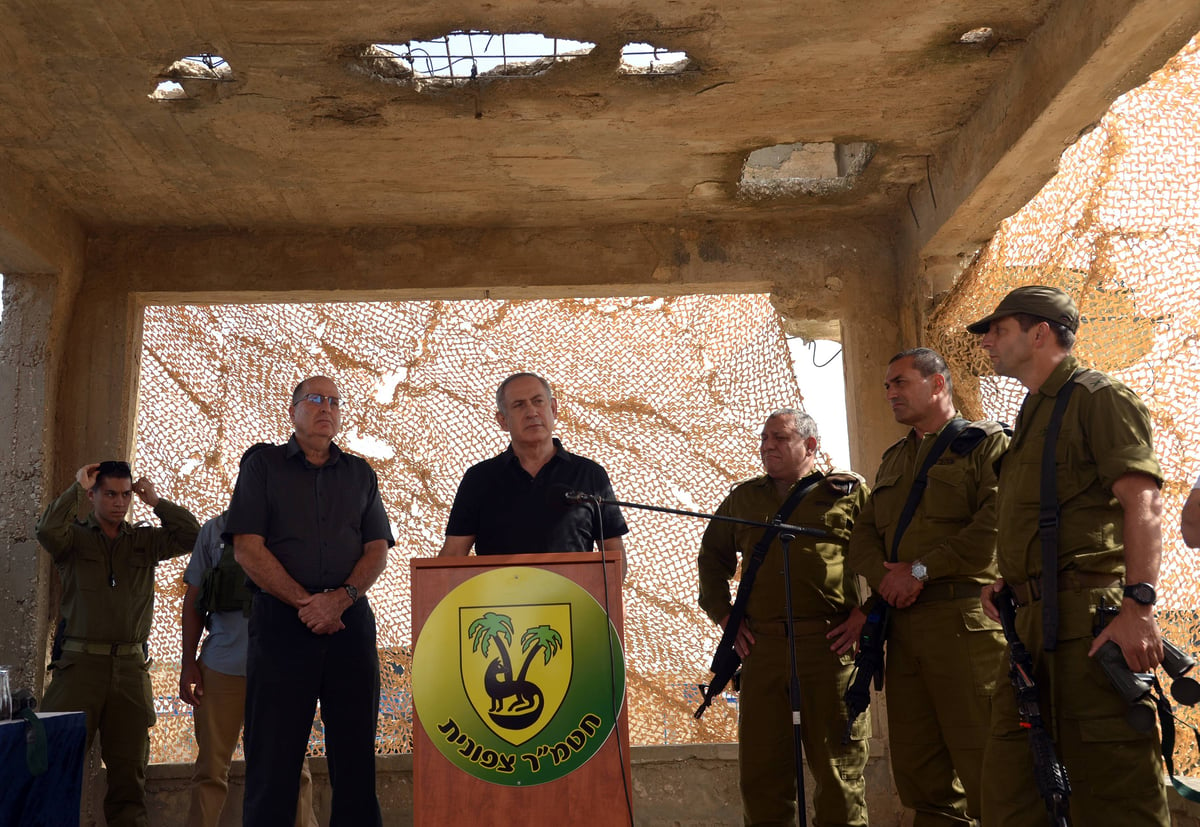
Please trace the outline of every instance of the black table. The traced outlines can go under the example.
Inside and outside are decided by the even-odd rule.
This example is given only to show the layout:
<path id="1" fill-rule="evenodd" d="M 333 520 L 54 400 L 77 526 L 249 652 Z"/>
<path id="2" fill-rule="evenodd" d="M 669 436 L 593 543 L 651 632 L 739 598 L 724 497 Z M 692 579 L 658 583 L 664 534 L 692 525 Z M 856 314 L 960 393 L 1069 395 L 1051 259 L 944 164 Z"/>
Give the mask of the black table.
<path id="1" fill-rule="evenodd" d="M 26 761 L 26 722 L 22 719 L 0 722 L 0 826 L 9 827 L 78 827 L 80 820 L 80 806 L 86 735 L 86 718 L 83 712 L 43 713 L 38 715 L 46 730 L 48 770 L 38 777 L 31 776 Z"/>

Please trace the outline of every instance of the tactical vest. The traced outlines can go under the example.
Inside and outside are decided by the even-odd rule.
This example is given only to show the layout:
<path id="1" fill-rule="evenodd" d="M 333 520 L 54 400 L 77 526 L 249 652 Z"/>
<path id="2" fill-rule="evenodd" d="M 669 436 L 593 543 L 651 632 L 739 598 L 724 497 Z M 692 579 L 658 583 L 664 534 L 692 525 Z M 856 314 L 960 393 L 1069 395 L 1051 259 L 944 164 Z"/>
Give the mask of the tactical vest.
<path id="1" fill-rule="evenodd" d="M 252 595 L 246 584 L 246 575 L 241 566 L 236 562 L 233 545 L 229 543 L 223 543 L 221 556 L 217 564 L 206 572 L 202 581 L 196 603 L 197 610 L 203 614 L 207 626 L 210 615 L 217 612 L 240 611 L 247 617 L 250 613 Z"/>

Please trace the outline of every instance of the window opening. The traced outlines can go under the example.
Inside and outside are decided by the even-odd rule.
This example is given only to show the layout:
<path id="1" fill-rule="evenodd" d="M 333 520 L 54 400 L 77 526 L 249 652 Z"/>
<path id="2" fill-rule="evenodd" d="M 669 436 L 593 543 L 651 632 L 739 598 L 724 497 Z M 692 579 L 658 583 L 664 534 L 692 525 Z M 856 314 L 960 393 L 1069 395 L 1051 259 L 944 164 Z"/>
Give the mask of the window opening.
<path id="1" fill-rule="evenodd" d="M 452 86 L 464 84 L 476 78 L 532 77 L 542 74 L 554 65 L 588 55 L 595 47 L 594 43 L 546 36 L 539 33 L 498 33 L 471 30 L 451 32 L 442 37 L 427 41 L 415 40 L 400 44 L 371 44 L 361 54 L 372 74 L 384 80 L 412 80 L 419 88 L 426 85 Z"/>
<path id="2" fill-rule="evenodd" d="M 674 51 L 640 42 L 631 42 L 622 47 L 618 73 L 630 75 L 661 75 L 680 74 L 692 67 L 692 62 L 686 53 L 681 51 Z"/>
<path id="3" fill-rule="evenodd" d="M 148 96 L 154 100 L 166 101 L 192 98 L 196 95 L 190 92 L 183 82 L 224 83 L 233 81 L 232 69 L 229 63 L 221 56 L 207 53 L 191 56 L 186 56 L 175 61 L 159 75 L 160 79 L 155 88 Z"/>

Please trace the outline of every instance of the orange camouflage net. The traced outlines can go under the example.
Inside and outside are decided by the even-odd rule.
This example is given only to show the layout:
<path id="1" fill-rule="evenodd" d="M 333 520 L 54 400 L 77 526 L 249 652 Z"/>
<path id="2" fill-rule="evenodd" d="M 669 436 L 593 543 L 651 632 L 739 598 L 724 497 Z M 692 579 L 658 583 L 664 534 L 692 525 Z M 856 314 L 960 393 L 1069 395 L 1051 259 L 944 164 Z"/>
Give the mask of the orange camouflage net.
<path id="1" fill-rule="evenodd" d="M 598 460 L 608 469 L 619 499 L 698 511 L 713 511 L 733 483 L 760 473 L 756 436 L 766 413 L 801 402 L 781 321 L 765 295 L 604 299 L 151 307 L 145 311 L 136 454 L 137 472 L 155 480 L 164 495 L 189 507 L 202 520 L 216 515 L 228 502 L 242 450 L 256 441 L 285 441 L 291 432 L 286 410 L 294 384 L 305 375 L 324 373 L 336 380 L 344 398 L 339 444 L 367 458 L 376 470 L 397 543 L 383 577 L 369 593 L 378 619 L 383 688 L 378 743 L 380 753 L 410 752 L 412 712 L 408 669 L 411 653 L 409 559 L 436 555 L 459 479 L 469 465 L 504 450 L 508 437 L 493 421 L 495 387 L 516 370 L 535 370 L 550 379 L 561 405 L 557 434 L 568 449 Z M 633 744 L 734 741 L 736 716 L 732 701 L 713 706 L 698 723 L 692 717 L 718 636 L 698 607 L 695 560 L 704 521 L 626 508 L 630 570 L 625 585 L 627 685 Z M 177 698 L 184 558 L 159 566 L 154 630 L 151 638 L 158 723 L 152 731 L 153 762 L 192 761 L 195 754 L 190 708 Z M 309 744 L 312 755 L 324 752 L 319 715 Z"/>
<path id="2" fill-rule="evenodd" d="M 1163 556 L 1159 618 L 1166 636 L 1190 654 L 1200 652 L 1200 552 L 1183 544 L 1179 524 L 1181 508 L 1200 471 L 1200 134 L 1200 41 L 1198 37 L 1141 87 L 1118 99 L 1098 125 L 1064 154 L 1059 172 L 1028 205 L 1007 221 L 931 317 L 927 332 L 931 346 L 942 351 L 956 376 L 964 415 L 1014 421 L 1025 391 L 1014 379 L 996 377 L 965 325 L 987 314 L 1010 289 L 1027 284 L 1051 284 L 1072 294 L 1081 312 L 1081 324 L 1074 352 L 1084 365 L 1107 371 L 1138 393 L 1151 412 L 1157 455 L 1163 469 Z M 1181 730 L 1176 769 L 1193 773 L 1200 763 L 1194 740 Z M 1195 708 L 1179 707 L 1175 711 L 1189 724 L 1200 724 Z"/>

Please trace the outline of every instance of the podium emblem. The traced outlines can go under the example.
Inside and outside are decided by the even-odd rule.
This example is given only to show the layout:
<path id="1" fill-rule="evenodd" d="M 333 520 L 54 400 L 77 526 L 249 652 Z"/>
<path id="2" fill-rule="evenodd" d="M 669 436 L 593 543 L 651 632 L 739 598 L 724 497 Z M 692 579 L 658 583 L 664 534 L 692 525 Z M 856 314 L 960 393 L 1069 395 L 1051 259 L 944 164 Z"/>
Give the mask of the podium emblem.
<path id="1" fill-rule="evenodd" d="M 560 708 L 570 686 L 573 657 L 570 603 L 459 608 L 460 671 L 466 693 L 480 719 L 496 734 L 513 746 L 519 746 L 541 731 Z"/>
<path id="2" fill-rule="evenodd" d="M 529 786 L 557 780 L 584 765 L 603 745 L 615 728 L 625 691 L 624 659 L 620 640 L 603 607 L 587 591 L 569 579 L 547 570 L 530 566 L 495 569 L 476 575 L 450 591 L 430 614 L 415 645 L 412 669 L 412 695 L 419 723 L 437 750 L 458 769 L 490 783 L 512 786 Z"/>

